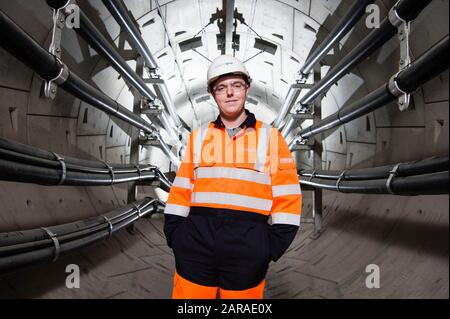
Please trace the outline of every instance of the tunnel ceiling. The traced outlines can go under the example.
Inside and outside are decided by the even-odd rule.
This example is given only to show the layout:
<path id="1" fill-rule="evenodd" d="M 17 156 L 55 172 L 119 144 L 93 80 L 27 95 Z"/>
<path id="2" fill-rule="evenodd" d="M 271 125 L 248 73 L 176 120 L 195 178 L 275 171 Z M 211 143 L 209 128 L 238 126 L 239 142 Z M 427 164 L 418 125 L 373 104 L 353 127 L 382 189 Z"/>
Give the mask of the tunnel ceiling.
<path id="1" fill-rule="evenodd" d="M 247 107 L 256 113 L 261 120 L 269 122 L 273 120 L 286 95 L 289 85 L 295 82 L 296 75 L 313 47 L 317 42 L 318 33 L 329 33 L 326 25 L 338 20 L 348 10 L 349 4 L 345 1 L 306 0 L 301 1 L 245 0 L 236 0 L 235 6 L 247 25 L 237 22 L 237 33 L 240 37 L 239 49 L 234 52 L 238 58 L 245 61 L 253 80 Z M 211 60 L 222 53 L 217 46 L 217 35 L 220 31 L 216 21 L 208 26 L 211 18 L 222 5 L 222 0 L 189 0 L 159 1 L 159 9 L 153 1 L 123 1 L 138 23 L 143 37 L 157 61 L 181 117 L 191 126 L 193 120 L 210 121 L 218 115 L 217 107 L 206 91 L 206 72 Z M 105 30 L 117 45 L 123 41 L 120 37 L 120 27 L 104 6 L 101 1 L 92 1 L 79 5 L 92 18 L 95 13 L 104 22 Z M 276 53 L 263 52 L 254 46 L 256 38 L 261 38 L 276 46 Z M 201 37 L 201 45 L 194 50 L 182 50 L 179 45 L 197 35 Z M 126 42 L 123 49 L 131 49 Z M 108 83 L 109 90 L 116 90 Z M 97 83 L 105 81 L 103 76 Z M 349 36 L 342 40 L 342 46 Z"/>

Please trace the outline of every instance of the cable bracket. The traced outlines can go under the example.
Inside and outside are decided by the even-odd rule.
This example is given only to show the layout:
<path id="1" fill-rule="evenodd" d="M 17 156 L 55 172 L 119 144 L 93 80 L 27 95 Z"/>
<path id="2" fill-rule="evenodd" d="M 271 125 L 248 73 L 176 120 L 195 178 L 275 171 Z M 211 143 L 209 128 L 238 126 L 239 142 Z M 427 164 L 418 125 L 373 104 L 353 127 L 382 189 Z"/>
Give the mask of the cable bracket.
<path id="1" fill-rule="evenodd" d="M 103 161 L 104 165 L 105 163 L 106 168 L 108 168 L 110 176 L 111 176 L 111 184 L 109 185 L 113 185 L 115 182 L 115 177 L 113 167 L 109 165 L 106 161 Z"/>
<path id="2" fill-rule="evenodd" d="M 317 170 L 316 169 L 314 170 L 313 171 L 308 181 L 311 182 L 312 180 L 315 176 Z"/>
<path id="3" fill-rule="evenodd" d="M 104 218 L 103 219 L 108 223 L 108 231 L 109 235 L 108 238 L 111 238 L 112 236 L 113 230 L 113 226 L 111 220 L 106 217 L 107 216 L 102 215 L 100 216 Z"/>
<path id="4" fill-rule="evenodd" d="M 399 72 L 393 77 L 395 79 L 399 73 L 407 68 L 411 66 L 410 43 L 410 39 L 411 21 L 407 21 L 400 17 L 397 11 L 400 1 L 398 1 L 391 9 L 389 12 L 389 20 L 392 25 L 398 29 L 398 36 L 400 49 Z M 393 94 L 399 97 L 398 104 L 400 111 L 403 111 L 409 108 L 410 102 L 410 94 L 400 90 L 403 94 L 399 95 Z M 391 85 L 394 85 L 398 87 L 397 83 L 392 79 L 389 83 L 389 89 L 391 89 Z"/>
<path id="5" fill-rule="evenodd" d="M 141 179 L 141 169 L 139 165 L 137 164 L 134 165 L 137 170 L 138 174 L 138 177 L 140 181 Z"/>
<path id="6" fill-rule="evenodd" d="M 58 154 L 54 152 L 51 153 L 55 156 L 55 160 L 56 160 L 60 163 L 61 167 L 61 176 L 59 181 L 57 185 L 61 185 L 65 182 L 67 174 L 67 170 L 66 166 L 65 159 Z"/>
<path id="7" fill-rule="evenodd" d="M 137 205 L 134 203 L 132 205 L 137 211 L 139 219 L 140 218 L 145 214 L 141 213 L 141 208 Z"/>
<path id="8" fill-rule="evenodd" d="M 55 247 L 55 251 L 54 256 L 52 262 L 55 262 L 59 257 L 61 249 L 59 241 L 56 234 L 54 233 L 49 229 L 45 227 L 41 227 L 41 229 L 45 231 L 51 240 L 52 240 Z"/>
<path id="9" fill-rule="evenodd" d="M 391 187 L 393 179 L 397 174 L 398 172 L 399 166 L 400 168 L 401 163 L 397 163 L 390 172 L 390 174 L 388 178 L 386 183 L 386 187 L 389 193 L 395 195 Z"/>
<path id="10" fill-rule="evenodd" d="M 65 15 L 65 9 L 69 2 L 67 2 L 65 6 L 56 9 L 54 8 L 52 9 L 53 13 L 53 23 L 51 39 L 51 43 L 48 50 L 57 60 L 61 64 L 61 69 L 58 75 L 54 78 L 50 80 L 46 80 L 44 86 L 44 96 L 47 98 L 54 99 L 56 96 L 57 84 L 61 84 L 65 82 L 69 76 L 69 72 L 67 66 L 60 60 L 61 56 L 61 42 L 62 30 L 64 29 L 66 13 Z"/>
<path id="11" fill-rule="evenodd" d="M 346 170 L 342 171 L 338 178 L 336 185 L 337 191 L 340 192 L 341 192 L 340 188 L 339 188 L 341 180 L 344 179 L 345 181 L 345 175 L 346 171 L 344 171 Z"/>

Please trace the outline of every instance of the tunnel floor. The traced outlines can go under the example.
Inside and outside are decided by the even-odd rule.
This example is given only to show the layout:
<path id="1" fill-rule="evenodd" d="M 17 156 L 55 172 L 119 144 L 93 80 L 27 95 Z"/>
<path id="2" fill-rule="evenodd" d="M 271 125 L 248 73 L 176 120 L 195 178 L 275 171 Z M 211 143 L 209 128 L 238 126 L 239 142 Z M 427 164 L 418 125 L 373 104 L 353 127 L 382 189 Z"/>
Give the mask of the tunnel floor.
<path id="1" fill-rule="evenodd" d="M 346 195 L 324 192 L 324 231 L 316 239 L 312 224 L 302 224 L 294 241 L 286 253 L 278 262 L 270 264 L 265 291 L 265 298 L 424 298 L 448 298 L 448 204 L 442 204 L 449 196 L 421 196 L 406 198 L 394 196 L 383 199 L 377 196 Z M 52 264 L 35 266 L 0 277 L 0 298 L 170 298 L 174 265 L 172 251 L 166 244 L 162 230 L 163 218 L 160 214 L 137 222 L 134 235 L 123 229 L 113 238 L 83 249 L 79 252 L 64 257 Z M 80 288 L 68 289 L 65 284 L 68 275 L 65 271 L 68 264 L 76 264 L 81 268 Z M 380 288 L 368 288 L 365 283 L 371 273 L 367 271 L 367 265 L 377 265 L 380 270 Z M 311 205 L 306 199 L 305 206 Z"/>

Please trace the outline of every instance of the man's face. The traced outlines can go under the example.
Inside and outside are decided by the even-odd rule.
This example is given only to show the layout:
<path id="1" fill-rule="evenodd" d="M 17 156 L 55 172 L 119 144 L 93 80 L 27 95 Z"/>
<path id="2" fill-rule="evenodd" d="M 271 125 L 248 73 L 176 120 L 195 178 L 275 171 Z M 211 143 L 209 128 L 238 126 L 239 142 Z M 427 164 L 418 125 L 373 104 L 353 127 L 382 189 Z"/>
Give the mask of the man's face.
<path id="1" fill-rule="evenodd" d="M 248 86 L 242 77 L 234 75 L 230 75 L 222 78 L 218 80 L 212 89 L 212 93 L 215 100 L 222 114 L 223 114 L 228 118 L 233 118 L 238 116 L 243 110 L 248 93 Z"/>

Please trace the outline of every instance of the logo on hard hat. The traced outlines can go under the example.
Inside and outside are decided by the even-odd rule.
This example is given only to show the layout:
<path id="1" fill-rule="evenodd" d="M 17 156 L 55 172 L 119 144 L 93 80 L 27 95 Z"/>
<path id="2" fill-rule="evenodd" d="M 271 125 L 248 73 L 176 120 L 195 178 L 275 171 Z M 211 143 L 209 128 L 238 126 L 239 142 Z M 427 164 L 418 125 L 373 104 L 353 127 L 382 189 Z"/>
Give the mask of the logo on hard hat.
<path id="1" fill-rule="evenodd" d="M 231 65 L 235 63 L 231 61 L 227 61 L 229 62 L 225 62 L 216 66 L 216 68 L 218 68 L 225 65 L 226 66 L 227 65 Z"/>

